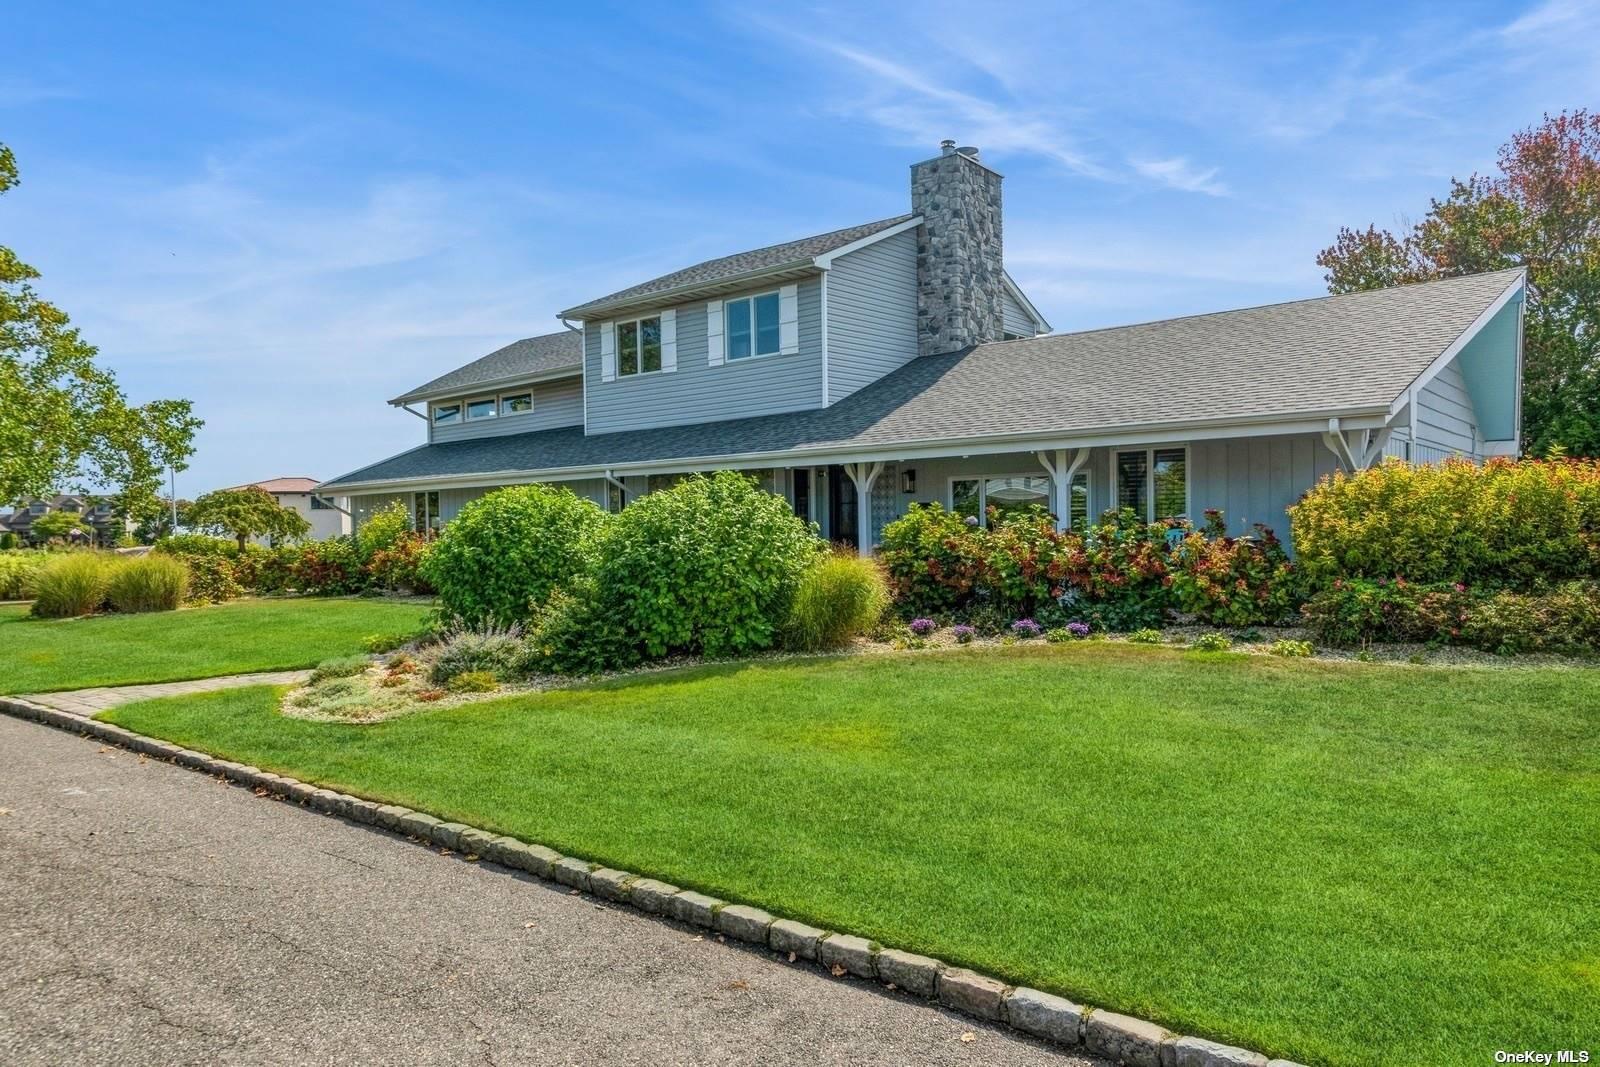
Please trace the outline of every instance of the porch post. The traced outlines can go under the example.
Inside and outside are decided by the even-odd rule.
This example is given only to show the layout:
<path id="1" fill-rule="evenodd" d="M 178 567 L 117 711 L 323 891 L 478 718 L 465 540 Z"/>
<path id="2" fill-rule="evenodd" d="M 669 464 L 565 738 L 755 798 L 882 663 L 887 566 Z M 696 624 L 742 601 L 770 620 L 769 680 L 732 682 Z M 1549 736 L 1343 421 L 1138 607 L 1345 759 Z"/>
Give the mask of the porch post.
<path id="1" fill-rule="evenodd" d="M 844 469 L 855 485 L 857 496 L 858 555 L 864 558 L 871 557 L 873 536 L 871 516 L 871 491 L 884 466 L 882 461 L 870 464 L 858 463 L 845 464 Z"/>
<path id="2" fill-rule="evenodd" d="M 1070 487 L 1073 478 L 1089 458 L 1090 449 L 1084 448 L 1071 450 L 1060 448 L 1051 453 L 1043 450 L 1036 453 L 1038 460 L 1052 478 L 1052 498 L 1057 530 L 1064 531 L 1070 527 Z M 1067 456 L 1070 450 L 1072 457 L 1069 464 Z"/>

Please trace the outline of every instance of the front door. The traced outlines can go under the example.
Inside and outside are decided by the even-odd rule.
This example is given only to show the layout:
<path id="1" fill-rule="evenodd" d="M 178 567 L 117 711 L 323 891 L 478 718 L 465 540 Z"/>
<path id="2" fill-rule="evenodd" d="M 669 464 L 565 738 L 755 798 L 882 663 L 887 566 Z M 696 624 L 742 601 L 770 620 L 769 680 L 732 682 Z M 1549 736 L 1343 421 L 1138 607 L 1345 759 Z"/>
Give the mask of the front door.
<path id="1" fill-rule="evenodd" d="M 854 547 L 858 546 L 858 515 L 857 492 L 855 484 L 842 467 L 836 465 L 828 467 L 828 504 L 830 524 L 830 538 L 833 542 Z"/>

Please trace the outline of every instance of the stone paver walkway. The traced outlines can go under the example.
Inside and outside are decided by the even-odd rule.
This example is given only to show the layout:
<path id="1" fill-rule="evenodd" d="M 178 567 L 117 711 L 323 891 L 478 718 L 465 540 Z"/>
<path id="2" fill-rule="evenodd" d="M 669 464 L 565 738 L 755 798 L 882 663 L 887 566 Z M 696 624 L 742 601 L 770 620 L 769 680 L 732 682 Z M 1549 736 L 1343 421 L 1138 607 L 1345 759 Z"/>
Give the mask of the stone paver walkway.
<path id="1" fill-rule="evenodd" d="M 298 670 L 235 675 L 186 681 L 114 687 L 99 687 L 70 691 L 39 694 L 20 694 L 18 699 L 71 714 L 89 718 L 114 706 L 147 699 L 184 695 L 252 685 L 283 685 L 300 683 L 310 676 L 310 670 Z"/>

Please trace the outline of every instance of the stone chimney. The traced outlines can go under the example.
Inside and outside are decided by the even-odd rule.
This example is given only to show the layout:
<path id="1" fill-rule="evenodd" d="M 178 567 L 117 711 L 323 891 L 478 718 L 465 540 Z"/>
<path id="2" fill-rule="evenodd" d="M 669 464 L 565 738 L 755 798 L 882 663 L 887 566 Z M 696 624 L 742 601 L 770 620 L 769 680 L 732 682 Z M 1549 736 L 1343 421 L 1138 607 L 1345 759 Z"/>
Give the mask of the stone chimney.
<path id="1" fill-rule="evenodd" d="M 925 220 L 919 230 L 918 275 L 919 356 L 949 352 L 1002 337 L 1003 260 L 1001 175 L 981 163 L 977 147 L 957 147 L 954 141 L 945 140 L 940 156 L 911 166 L 912 211 Z"/>

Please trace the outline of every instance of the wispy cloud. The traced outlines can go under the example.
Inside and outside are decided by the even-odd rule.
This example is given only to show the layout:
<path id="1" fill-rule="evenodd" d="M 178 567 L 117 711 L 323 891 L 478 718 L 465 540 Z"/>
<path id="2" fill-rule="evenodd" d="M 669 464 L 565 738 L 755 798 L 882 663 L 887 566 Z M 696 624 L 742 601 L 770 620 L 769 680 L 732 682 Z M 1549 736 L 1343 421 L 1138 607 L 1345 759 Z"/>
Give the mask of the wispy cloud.
<path id="1" fill-rule="evenodd" d="M 1216 167 L 1204 168 L 1196 167 L 1187 158 L 1179 156 L 1160 160 L 1130 161 L 1130 165 L 1140 174 L 1152 180 L 1178 190 L 1216 196 L 1227 196 L 1229 191 L 1225 184 L 1216 179 L 1220 169 Z"/>

